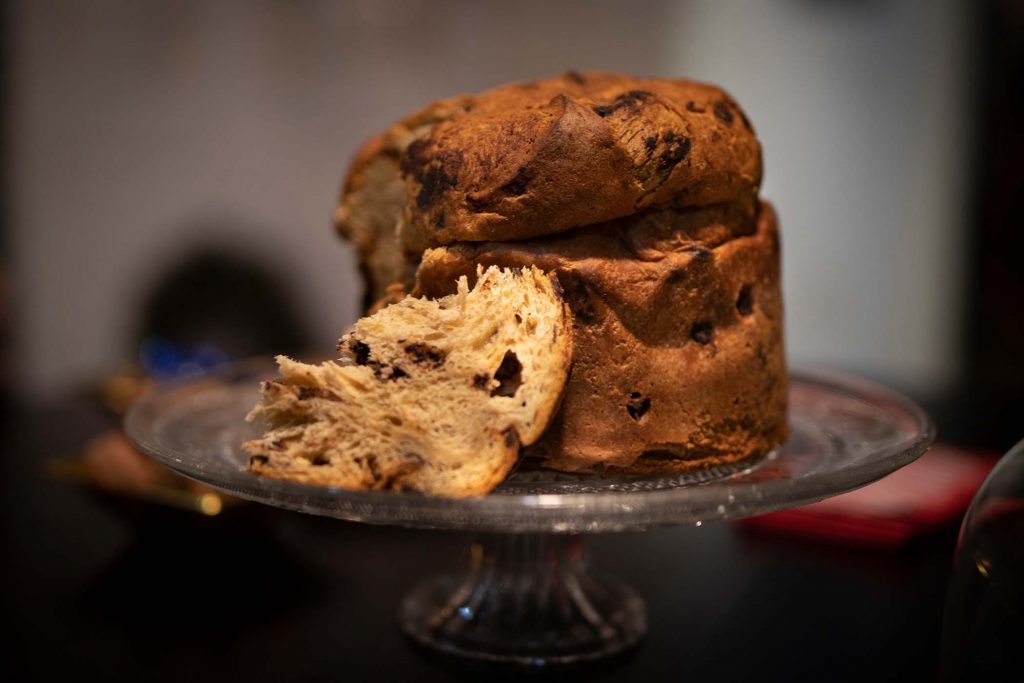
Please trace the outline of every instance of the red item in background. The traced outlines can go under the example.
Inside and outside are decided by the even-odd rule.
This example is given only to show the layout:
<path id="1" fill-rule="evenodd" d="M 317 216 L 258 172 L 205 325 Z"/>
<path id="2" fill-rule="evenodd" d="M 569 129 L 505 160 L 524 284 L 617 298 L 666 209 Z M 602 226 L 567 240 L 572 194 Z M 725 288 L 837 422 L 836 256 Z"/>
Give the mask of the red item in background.
<path id="1" fill-rule="evenodd" d="M 929 451 L 913 463 L 866 487 L 802 507 L 768 514 L 739 521 L 741 525 L 750 529 L 819 540 L 842 545 L 889 549 L 902 547 L 913 538 L 958 524 L 975 494 L 999 458 L 990 454 L 965 450 L 937 442 Z"/>

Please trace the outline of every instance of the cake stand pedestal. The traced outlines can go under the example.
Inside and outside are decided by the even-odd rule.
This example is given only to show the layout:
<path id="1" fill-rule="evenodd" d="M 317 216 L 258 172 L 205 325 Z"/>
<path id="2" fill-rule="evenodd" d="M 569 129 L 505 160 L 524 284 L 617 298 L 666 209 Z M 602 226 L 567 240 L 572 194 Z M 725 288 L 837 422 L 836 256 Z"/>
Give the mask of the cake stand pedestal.
<path id="1" fill-rule="evenodd" d="M 468 565 L 461 573 L 431 578 L 418 585 L 403 601 L 398 616 L 403 631 L 420 644 L 452 655 L 533 666 L 591 660 L 621 652 L 638 642 L 646 631 L 646 607 L 637 593 L 614 578 L 590 571 L 584 538 L 579 535 L 536 534 L 482 534 L 471 544 Z"/>
<path id="2" fill-rule="evenodd" d="M 244 471 L 247 459 L 239 444 L 259 433 L 242 418 L 256 402 L 258 381 L 274 376 L 268 361 L 236 365 L 220 374 L 167 385 L 136 403 L 126 418 L 127 435 L 144 451 L 180 473 L 243 498 L 275 506 L 352 521 L 421 528 L 472 531 L 478 534 L 468 551 L 468 563 L 459 573 L 426 579 L 403 600 L 398 614 L 401 627 L 414 641 L 441 652 L 481 660 L 536 666 L 582 662 L 616 654 L 639 642 L 647 629 L 644 603 L 630 587 L 589 568 L 584 534 L 734 519 L 806 504 L 868 484 L 913 461 L 926 450 L 935 433 L 929 419 L 914 403 L 887 388 L 853 377 L 825 371 L 793 373 L 790 378 L 790 438 L 783 446 L 758 461 L 728 468 L 709 468 L 682 475 L 598 477 L 537 470 L 516 472 L 491 495 L 470 499 L 444 499 L 408 493 L 360 492 L 261 478 Z"/>

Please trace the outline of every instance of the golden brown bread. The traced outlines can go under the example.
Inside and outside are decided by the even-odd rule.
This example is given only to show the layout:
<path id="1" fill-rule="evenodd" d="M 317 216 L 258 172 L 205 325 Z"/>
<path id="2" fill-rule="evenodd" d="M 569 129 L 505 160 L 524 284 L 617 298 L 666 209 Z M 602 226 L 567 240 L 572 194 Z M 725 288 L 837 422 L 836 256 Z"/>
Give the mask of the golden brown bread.
<path id="1" fill-rule="evenodd" d="M 705 206 L 736 201 L 749 206 L 755 201 L 762 175 L 760 146 L 745 113 L 718 87 L 684 80 L 642 79 L 607 73 L 568 74 L 559 77 L 503 86 L 483 92 L 439 101 L 400 121 L 362 147 L 352 165 L 335 219 L 340 233 L 355 242 L 368 288 L 366 305 L 384 295 L 385 286 L 396 281 L 411 283 L 411 273 L 424 248 L 459 241 L 513 240 L 560 232 L 656 208 Z M 408 260 L 403 261 L 397 246 L 396 229 Z"/>
<path id="2" fill-rule="evenodd" d="M 754 198 L 761 180 L 760 146 L 742 111 L 720 88 L 690 81 L 634 78 L 609 74 L 570 74 L 559 78 L 500 87 L 463 101 L 463 112 L 438 123 L 408 146 L 400 164 L 409 189 L 402 230 L 403 242 L 414 251 L 426 246 L 465 241 L 514 240 L 561 232 L 658 207 L 693 207 Z"/>
<path id="3" fill-rule="evenodd" d="M 664 212 L 625 219 L 535 241 L 464 243 L 427 251 L 418 272 L 415 295 L 437 296 L 447 292 L 455 276 L 472 273 L 479 264 L 508 267 L 534 265 L 557 275 L 573 314 L 574 342 L 573 366 L 560 410 L 540 441 L 527 451 L 555 469 L 570 470 L 616 468 L 631 471 L 669 471 L 742 460 L 768 451 L 786 438 L 786 377 L 779 284 L 779 245 L 775 213 L 762 203 L 755 226 L 719 209 Z"/>
<path id="4" fill-rule="evenodd" d="M 536 269 L 490 269 L 473 271 L 474 287 L 470 289 L 465 278 L 453 284 L 453 294 L 434 301 L 410 297 L 356 323 L 339 343 L 340 361 L 309 365 L 278 357 L 281 379 L 261 384 L 260 401 L 248 418 L 265 422 L 265 436 L 242 444 L 251 456 L 249 470 L 260 475 L 357 490 L 408 489 L 443 496 L 483 495 L 499 484 L 518 460 L 520 444 L 533 444 L 541 435 L 555 411 L 566 380 L 572 352 L 571 321 L 557 283 Z"/>
<path id="5" fill-rule="evenodd" d="M 392 127 L 360 154 L 350 176 L 339 212 L 339 229 L 358 243 L 373 300 L 385 304 L 406 291 L 434 296 L 447 293 L 456 274 L 473 274 L 476 264 L 533 265 L 558 274 L 574 314 L 574 364 L 562 408 L 541 440 L 528 450 L 551 466 L 569 470 L 607 468 L 641 472 L 679 470 L 737 460 L 767 452 L 786 436 L 786 377 L 775 213 L 757 199 L 762 172 L 760 147 L 749 121 L 732 99 L 717 87 L 688 81 L 570 73 L 557 78 L 503 86 L 478 94 L 439 101 Z M 390 188 L 385 211 L 371 196 Z"/>

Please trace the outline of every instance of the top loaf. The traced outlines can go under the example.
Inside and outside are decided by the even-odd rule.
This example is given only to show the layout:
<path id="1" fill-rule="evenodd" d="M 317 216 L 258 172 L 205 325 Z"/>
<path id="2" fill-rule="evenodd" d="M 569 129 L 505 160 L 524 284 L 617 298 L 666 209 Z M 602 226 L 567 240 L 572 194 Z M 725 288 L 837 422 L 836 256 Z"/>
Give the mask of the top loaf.
<path id="1" fill-rule="evenodd" d="M 369 198 L 377 213 L 391 214 L 401 205 L 400 218 L 393 227 L 405 254 L 416 254 L 426 248 L 463 241 L 512 241 L 554 234 L 655 209 L 690 208 L 737 203 L 752 223 L 762 174 L 761 148 L 747 117 L 728 94 L 714 86 L 688 80 L 635 78 L 618 74 L 570 72 L 556 78 L 505 85 L 480 93 L 436 101 L 370 140 L 357 155 L 346 181 L 337 220 L 341 232 L 366 248 L 381 228 L 365 225 L 362 187 L 395 176 L 390 196 Z"/>

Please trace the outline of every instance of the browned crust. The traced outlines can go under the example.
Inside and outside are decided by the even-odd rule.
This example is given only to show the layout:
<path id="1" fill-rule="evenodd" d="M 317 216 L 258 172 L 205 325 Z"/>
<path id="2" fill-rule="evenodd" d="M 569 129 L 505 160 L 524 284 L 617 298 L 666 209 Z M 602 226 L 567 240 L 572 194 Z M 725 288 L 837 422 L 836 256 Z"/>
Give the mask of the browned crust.
<path id="1" fill-rule="evenodd" d="M 559 469 L 602 469 L 621 472 L 675 472 L 750 459 L 768 451 L 786 438 L 786 384 L 776 218 L 770 207 L 757 201 L 762 171 L 760 146 L 743 111 L 718 87 L 688 81 L 570 73 L 557 78 L 503 86 L 483 93 L 438 101 L 395 125 L 360 151 L 346 184 L 342 208 L 361 187 L 359 176 L 373 160 L 386 156 L 405 179 L 405 207 L 398 244 L 370 243 L 368 254 L 401 247 L 412 268 L 430 246 L 449 245 L 426 252 L 413 295 L 448 294 L 457 275 L 474 276 L 475 264 L 534 265 L 558 276 L 573 312 L 574 367 L 558 413 L 540 441 L 526 452 Z M 375 295 L 385 295 L 381 281 Z"/>
<path id="2" fill-rule="evenodd" d="M 334 216 L 334 225 L 340 236 L 352 242 L 356 249 L 360 271 L 365 287 L 362 307 L 366 309 L 384 295 L 387 286 L 395 282 L 410 281 L 417 259 L 402 265 L 403 256 L 395 234 L 395 224 L 401 213 L 401 207 L 393 217 L 385 218 L 376 202 L 380 201 L 380 192 L 391 192 L 381 185 L 392 182 L 401 183 L 399 166 L 401 156 L 412 141 L 441 121 L 448 120 L 462 110 L 466 98 L 458 97 L 436 102 L 394 124 L 384 133 L 372 136 L 358 149 L 349 167 L 342 188 L 340 201 Z"/>
<path id="3" fill-rule="evenodd" d="M 398 160 L 412 141 L 429 130 L 438 123 L 452 119 L 469 106 L 470 96 L 460 96 L 434 102 L 417 112 L 402 119 L 394 124 L 383 133 L 370 137 L 357 151 L 350 164 L 342 186 L 341 197 L 341 206 L 345 203 L 347 197 L 364 187 L 366 167 L 379 156 L 386 156 Z M 347 237 L 348 227 L 343 220 L 335 224 L 339 231 Z"/>
<path id="4" fill-rule="evenodd" d="M 714 244 L 681 240 L 674 250 L 666 249 L 658 259 L 640 260 L 616 233 L 632 234 L 643 219 L 632 219 L 632 229 L 618 222 L 614 230 L 601 226 L 532 242 L 459 244 L 426 252 L 413 295 L 444 293 L 458 274 L 471 275 L 477 263 L 510 267 L 533 264 L 558 276 L 573 314 L 574 364 L 560 410 L 541 439 L 527 452 L 556 469 L 628 468 L 646 472 L 653 465 L 641 456 L 661 452 L 679 455 L 679 460 L 664 459 L 657 471 L 675 471 L 750 458 L 773 449 L 786 438 L 786 371 L 782 332 L 782 305 L 779 284 L 779 245 L 775 214 L 767 204 L 761 204 L 755 229 Z M 725 230 L 714 209 L 701 211 L 704 221 L 688 215 L 685 224 L 701 226 L 695 234 L 714 235 Z"/>
<path id="5" fill-rule="evenodd" d="M 761 148 L 743 112 L 725 92 L 714 86 L 684 80 L 644 79 L 601 73 L 566 75 L 552 79 L 504 86 L 461 99 L 459 108 L 447 108 L 449 116 L 416 138 L 401 155 L 401 168 L 409 186 L 403 240 L 410 252 L 428 246 L 462 241 L 515 240 L 560 232 L 625 216 L 654 207 L 694 207 L 732 201 L 751 201 L 761 181 Z"/>

